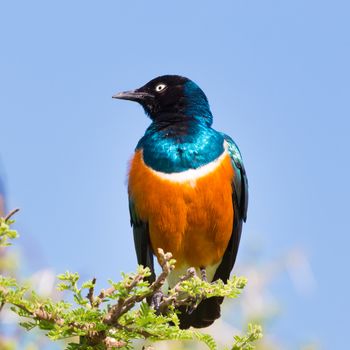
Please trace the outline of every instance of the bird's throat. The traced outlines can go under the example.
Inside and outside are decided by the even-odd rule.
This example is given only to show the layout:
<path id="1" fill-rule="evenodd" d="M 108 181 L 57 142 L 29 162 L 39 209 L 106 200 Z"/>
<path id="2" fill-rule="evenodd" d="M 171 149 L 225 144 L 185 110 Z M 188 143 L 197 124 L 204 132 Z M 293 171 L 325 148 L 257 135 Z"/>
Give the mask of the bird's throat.
<path id="1" fill-rule="evenodd" d="M 218 158 L 224 151 L 224 141 L 221 134 L 202 124 L 192 121 L 193 122 L 179 120 L 170 124 L 165 121 L 152 123 L 145 135 L 139 143 L 137 149 L 143 150 L 143 157 L 145 164 L 154 170 L 165 173 L 176 173 L 198 168 L 210 163 Z"/>

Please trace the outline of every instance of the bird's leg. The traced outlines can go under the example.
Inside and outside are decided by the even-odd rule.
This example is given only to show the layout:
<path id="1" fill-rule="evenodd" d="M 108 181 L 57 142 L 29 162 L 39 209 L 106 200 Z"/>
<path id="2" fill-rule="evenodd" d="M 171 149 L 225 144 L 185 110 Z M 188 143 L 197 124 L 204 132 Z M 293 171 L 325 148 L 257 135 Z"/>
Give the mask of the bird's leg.
<path id="1" fill-rule="evenodd" d="M 192 299 L 187 306 L 186 311 L 189 315 L 193 313 L 192 312 L 197 308 L 198 297 L 196 297 Z"/>
<path id="2" fill-rule="evenodd" d="M 196 309 L 198 305 L 202 298 L 200 295 L 196 295 L 198 296 L 195 296 L 190 304 L 187 308 L 187 313 L 190 314 Z M 206 282 L 207 282 L 207 276 L 205 267 L 200 267 L 201 279 Z"/>
<path id="3" fill-rule="evenodd" d="M 160 291 L 156 291 L 151 298 L 151 307 L 155 309 L 157 314 L 159 314 L 160 304 L 163 298 L 164 294 Z"/>
<path id="4" fill-rule="evenodd" d="M 205 267 L 200 267 L 201 277 L 203 281 L 208 282 L 207 277 L 206 271 Z"/>

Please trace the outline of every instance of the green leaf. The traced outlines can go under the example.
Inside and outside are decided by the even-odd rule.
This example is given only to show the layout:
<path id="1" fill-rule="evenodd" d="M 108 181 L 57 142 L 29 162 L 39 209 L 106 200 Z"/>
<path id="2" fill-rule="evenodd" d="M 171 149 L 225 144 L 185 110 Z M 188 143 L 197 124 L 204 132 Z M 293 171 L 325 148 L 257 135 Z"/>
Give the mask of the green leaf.
<path id="1" fill-rule="evenodd" d="M 49 298 L 43 298 L 33 291 L 29 292 L 29 288 L 20 284 L 14 279 L 0 275 L 0 304 L 10 304 L 12 312 L 27 319 L 19 324 L 27 331 L 37 328 L 45 331 L 47 337 L 53 341 L 73 337 L 80 337 L 80 344 L 70 342 L 65 349 L 70 350 L 106 350 L 106 338 L 112 342 L 123 342 L 118 345 L 119 349 L 132 349 L 133 342 L 137 339 L 147 339 L 154 342 L 164 340 L 194 340 L 204 343 L 211 350 L 218 350 L 214 339 L 210 335 L 191 329 L 185 330 L 179 329 L 179 320 L 177 314 L 176 305 L 193 305 L 194 299 L 199 303 L 203 298 L 218 297 L 237 298 L 247 284 L 247 279 L 243 277 L 233 277 L 225 283 L 220 280 L 210 284 L 197 277 L 190 278 L 182 282 L 175 289 L 171 289 L 163 296 L 170 302 L 165 308 L 164 314 L 159 314 L 149 305 L 148 300 L 154 291 L 146 279 L 151 273 L 149 268 L 138 266 L 135 273 L 123 273 L 120 281 L 108 281 L 111 287 L 101 291 L 94 290 L 95 302 L 93 308 L 86 296 L 88 289 L 96 287 L 91 279 L 80 284 L 78 273 L 66 272 L 57 276 L 59 281 L 57 288 L 61 291 L 67 291 L 69 303 L 63 300 L 56 301 Z M 247 335 L 235 335 L 232 350 L 250 350 L 254 348 L 256 341 L 262 337 L 261 327 L 257 325 L 249 325 Z M 17 232 L 10 229 L 11 221 L 0 218 L 0 245 L 8 245 L 8 240 L 17 237 Z M 175 262 L 172 258 L 166 262 L 172 269 Z M 115 310 L 112 318 L 110 311 Z"/>

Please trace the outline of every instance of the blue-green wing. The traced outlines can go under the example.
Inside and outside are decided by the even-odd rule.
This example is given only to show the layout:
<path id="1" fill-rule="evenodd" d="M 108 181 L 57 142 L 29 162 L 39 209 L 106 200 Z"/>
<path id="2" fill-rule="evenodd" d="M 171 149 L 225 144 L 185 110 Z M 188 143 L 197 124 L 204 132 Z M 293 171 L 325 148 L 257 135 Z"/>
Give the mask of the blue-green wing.
<path id="1" fill-rule="evenodd" d="M 232 139 L 227 135 L 223 134 L 225 139 L 228 144 L 228 150 L 231 157 L 233 166 L 235 171 L 235 177 L 233 185 L 233 191 L 235 195 L 234 199 L 238 207 L 239 212 L 242 220 L 245 222 L 247 217 L 248 197 L 248 182 L 244 166 L 242 157 L 240 151 L 238 147 Z"/>
<path id="2" fill-rule="evenodd" d="M 236 258 L 239 246 L 241 235 L 243 222 L 245 222 L 247 217 L 248 197 L 248 182 L 241 154 L 238 147 L 232 139 L 227 134 L 222 134 L 228 145 L 228 150 L 231 157 L 235 175 L 232 185 L 232 201 L 234 212 L 234 219 L 232 233 L 229 243 L 221 263 L 218 268 L 213 279 L 220 279 L 226 282 L 234 265 Z"/>

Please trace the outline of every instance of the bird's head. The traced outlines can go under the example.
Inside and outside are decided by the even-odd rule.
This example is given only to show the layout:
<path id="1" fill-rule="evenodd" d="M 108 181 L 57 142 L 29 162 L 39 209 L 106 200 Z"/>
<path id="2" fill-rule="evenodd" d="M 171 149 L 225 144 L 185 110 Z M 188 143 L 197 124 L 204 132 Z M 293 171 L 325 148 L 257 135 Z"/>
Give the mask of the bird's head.
<path id="1" fill-rule="evenodd" d="M 178 75 L 163 75 L 152 80 L 145 85 L 138 89 L 119 93 L 113 96 L 113 98 L 135 101 L 142 105 L 145 111 L 153 121 L 170 119 L 176 116 L 180 116 L 183 118 L 194 118 L 208 125 L 212 125 L 212 115 L 207 98 L 203 91 L 200 89 L 198 85 L 189 79 Z"/>

